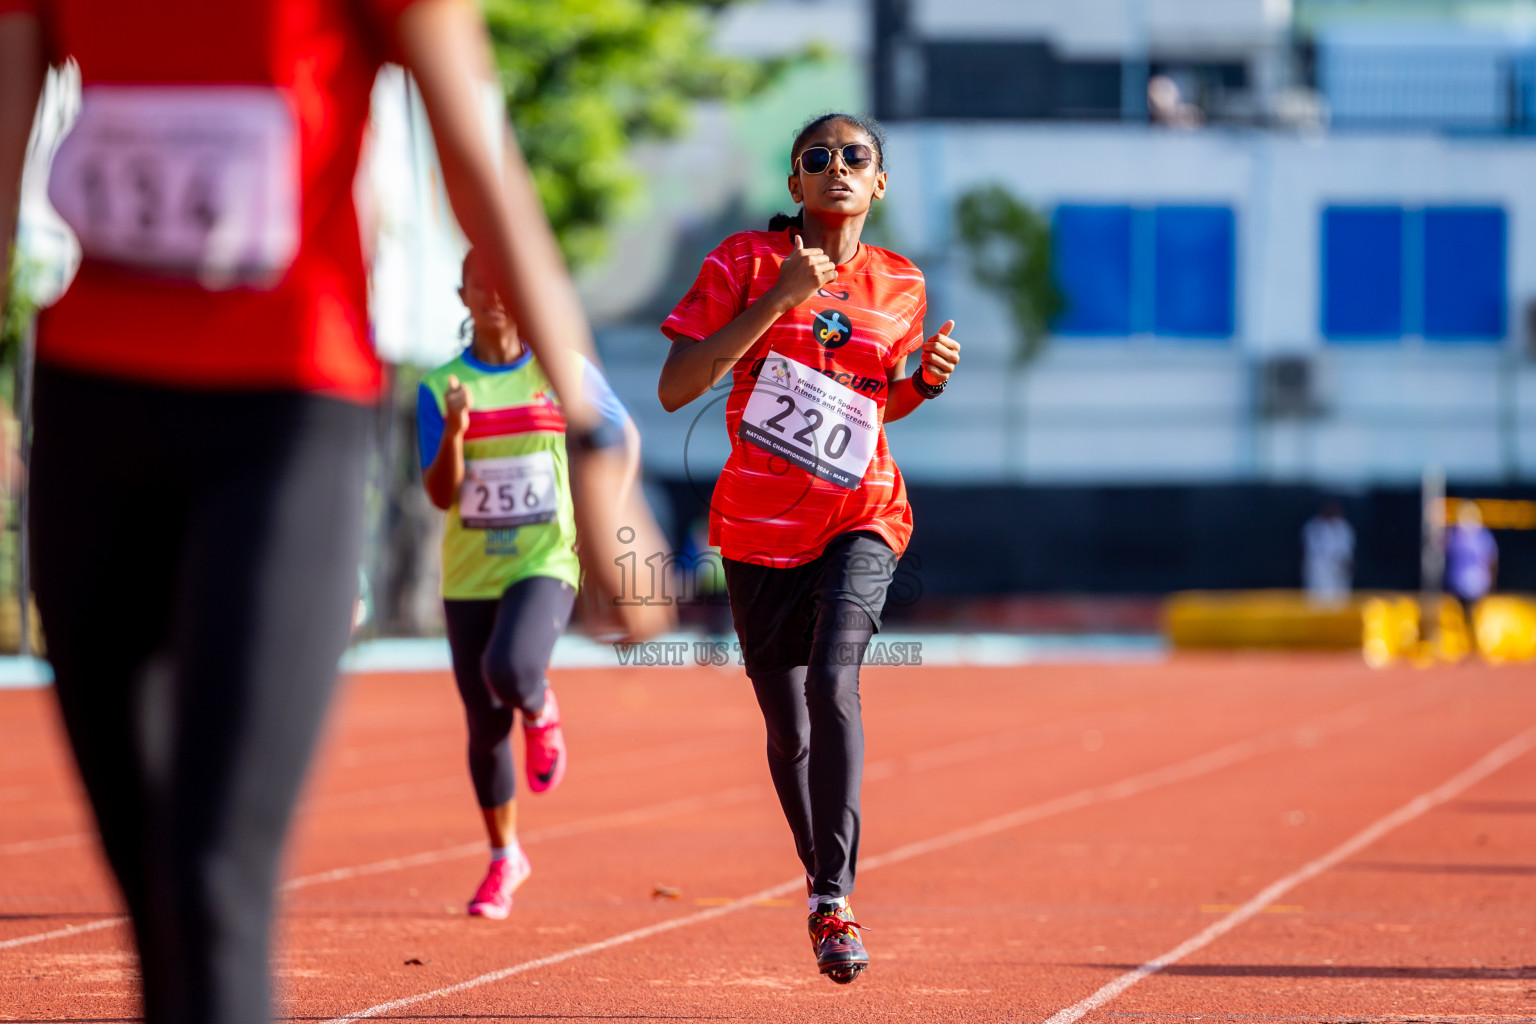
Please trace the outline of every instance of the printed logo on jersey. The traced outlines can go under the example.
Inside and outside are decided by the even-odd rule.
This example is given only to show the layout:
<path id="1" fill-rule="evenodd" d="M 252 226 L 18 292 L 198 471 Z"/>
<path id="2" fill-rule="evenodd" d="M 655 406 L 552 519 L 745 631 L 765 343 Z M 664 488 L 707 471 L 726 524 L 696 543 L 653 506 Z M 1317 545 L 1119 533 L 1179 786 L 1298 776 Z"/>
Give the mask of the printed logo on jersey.
<path id="1" fill-rule="evenodd" d="M 817 314 L 813 320 L 812 329 L 813 336 L 823 347 L 830 350 L 839 348 L 846 344 L 851 338 L 853 327 L 851 320 L 846 314 L 838 310 L 826 310 Z"/>
<path id="2" fill-rule="evenodd" d="M 517 543 L 518 528 L 510 529 L 485 529 L 484 554 L 488 557 L 499 557 L 514 556 L 519 553 Z"/>
<path id="3" fill-rule="evenodd" d="M 790 372 L 786 361 L 781 358 L 770 362 L 764 361 L 761 377 L 767 382 L 788 389 L 790 385 Z"/>

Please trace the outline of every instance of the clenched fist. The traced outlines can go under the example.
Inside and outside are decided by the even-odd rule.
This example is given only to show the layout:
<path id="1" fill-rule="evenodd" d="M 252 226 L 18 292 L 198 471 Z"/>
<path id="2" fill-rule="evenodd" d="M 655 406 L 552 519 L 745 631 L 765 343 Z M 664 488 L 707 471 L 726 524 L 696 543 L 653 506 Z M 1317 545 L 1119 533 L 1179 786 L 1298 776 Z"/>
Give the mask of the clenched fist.
<path id="1" fill-rule="evenodd" d="M 449 375 L 448 380 L 448 387 L 445 393 L 445 427 L 452 435 L 461 435 L 467 430 L 470 412 L 473 408 L 473 399 L 471 394 L 461 383 L 455 375 Z"/>
<path id="2" fill-rule="evenodd" d="M 837 276 L 836 266 L 821 248 L 804 248 L 802 236 L 796 235 L 793 242 L 794 250 L 781 265 L 778 278 L 774 288 L 789 307 L 799 306 L 813 295 L 819 289 L 835 280 Z"/>

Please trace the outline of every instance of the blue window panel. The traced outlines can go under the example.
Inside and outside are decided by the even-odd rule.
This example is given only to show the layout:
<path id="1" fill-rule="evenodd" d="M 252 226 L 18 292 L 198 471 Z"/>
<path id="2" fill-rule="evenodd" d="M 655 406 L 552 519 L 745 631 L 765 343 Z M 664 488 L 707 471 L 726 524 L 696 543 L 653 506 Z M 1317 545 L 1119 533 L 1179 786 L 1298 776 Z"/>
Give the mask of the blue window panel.
<path id="1" fill-rule="evenodd" d="M 1053 218 L 1053 272 L 1066 304 L 1052 327 L 1062 335 L 1128 335 L 1132 327 L 1133 210 L 1127 206 L 1058 205 Z"/>
<path id="2" fill-rule="evenodd" d="M 1322 306 L 1323 334 L 1334 341 L 1394 339 L 1403 335 L 1404 311 L 1404 250 L 1403 211 L 1397 207 L 1354 207 L 1330 206 L 1323 212 Z"/>
<path id="3" fill-rule="evenodd" d="M 1231 208 L 1215 206 L 1160 206 L 1155 210 L 1154 329 L 1157 335 L 1197 338 L 1230 338 L 1234 331 L 1235 219 Z"/>
<path id="4" fill-rule="evenodd" d="M 1506 218 L 1503 209 L 1487 207 L 1463 207 L 1459 208 L 1426 208 L 1423 213 L 1424 254 L 1423 269 L 1423 335 L 1429 340 L 1502 341 L 1506 333 Z"/>

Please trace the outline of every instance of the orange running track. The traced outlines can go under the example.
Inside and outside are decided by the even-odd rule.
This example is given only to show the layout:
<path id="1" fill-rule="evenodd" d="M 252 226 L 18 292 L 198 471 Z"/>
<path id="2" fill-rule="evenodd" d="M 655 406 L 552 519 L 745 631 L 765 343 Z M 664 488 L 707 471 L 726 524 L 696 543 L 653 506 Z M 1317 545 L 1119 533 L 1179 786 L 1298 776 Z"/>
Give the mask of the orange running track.
<path id="1" fill-rule="evenodd" d="M 817 976 L 804 930 L 803 883 L 766 776 L 760 718 L 739 669 L 617 669 L 556 672 L 573 760 L 559 791 L 520 800 L 524 841 L 535 869 L 507 923 L 468 919 L 461 910 L 483 870 L 483 839 L 463 764 L 461 711 L 446 673 L 357 676 L 346 681 L 295 832 L 276 961 L 282 1019 L 322 1022 L 370 1016 L 391 1020 L 1082 1021 L 1536 1021 L 1536 672 L 1469 667 L 1372 672 L 1343 657 L 1211 657 L 1152 664 L 866 669 L 863 686 L 868 750 L 858 911 L 875 964 L 857 984 L 842 989 Z M 62 742 L 49 692 L 0 691 L 0 1020 L 113 1023 L 137 1019 L 133 956 Z"/>

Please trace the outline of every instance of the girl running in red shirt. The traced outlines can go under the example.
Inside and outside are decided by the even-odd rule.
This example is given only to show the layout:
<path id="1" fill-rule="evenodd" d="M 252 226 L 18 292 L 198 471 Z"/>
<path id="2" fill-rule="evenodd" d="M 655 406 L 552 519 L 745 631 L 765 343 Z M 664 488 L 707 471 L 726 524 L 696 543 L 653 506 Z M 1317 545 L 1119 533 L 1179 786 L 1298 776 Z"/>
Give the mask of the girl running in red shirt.
<path id="1" fill-rule="evenodd" d="M 865 647 L 879 625 L 888 587 L 912 531 L 911 510 L 882 426 L 942 393 L 960 356 L 951 321 L 924 341 L 925 290 L 922 274 L 908 259 L 859 241 L 873 201 L 885 195 L 884 138 L 878 123 L 836 112 L 816 118 L 803 128 L 791 146 L 789 190 L 802 212 L 773 218 L 768 230 L 733 234 L 708 256 L 693 287 L 661 326 L 673 343 L 658 384 L 662 405 L 673 412 L 732 375 L 726 417 L 733 447 L 711 501 L 710 541 L 722 550 L 729 599 L 747 670 L 767 725 L 769 769 L 807 876 L 810 934 L 821 972 L 846 985 L 869 965 L 848 900 L 854 886 L 860 824 L 859 798 L 864 748 L 857 677 Z M 909 378 L 905 359 L 920 348 L 923 363 Z"/>

